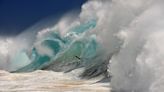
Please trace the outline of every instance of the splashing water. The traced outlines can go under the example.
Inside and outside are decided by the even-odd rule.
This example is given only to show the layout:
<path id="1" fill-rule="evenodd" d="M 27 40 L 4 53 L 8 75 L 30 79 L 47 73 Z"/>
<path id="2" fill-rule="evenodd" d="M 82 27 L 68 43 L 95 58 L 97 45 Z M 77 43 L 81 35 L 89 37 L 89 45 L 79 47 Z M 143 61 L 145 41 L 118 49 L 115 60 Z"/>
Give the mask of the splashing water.
<path id="1" fill-rule="evenodd" d="M 103 74 L 107 74 L 107 69 L 112 75 L 110 83 L 113 90 L 117 92 L 163 92 L 164 88 L 164 71 L 163 73 L 164 65 L 163 61 L 164 59 L 164 51 L 163 46 L 164 33 L 163 29 L 164 25 L 164 2 L 161 0 L 93 0 L 89 1 L 82 6 L 82 10 L 78 18 L 71 23 L 68 17 L 61 19 L 55 26 L 46 28 L 38 32 L 36 36 L 29 40 L 28 36 L 23 38 L 19 36 L 15 38 L 11 38 L 6 40 L 4 39 L 1 40 L 0 53 L 1 57 L 0 68 L 11 71 L 22 72 L 33 71 L 39 69 L 45 69 L 49 70 L 69 72 L 75 69 L 84 67 L 84 70 L 81 76 L 86 76 L 90 78 Z"/>

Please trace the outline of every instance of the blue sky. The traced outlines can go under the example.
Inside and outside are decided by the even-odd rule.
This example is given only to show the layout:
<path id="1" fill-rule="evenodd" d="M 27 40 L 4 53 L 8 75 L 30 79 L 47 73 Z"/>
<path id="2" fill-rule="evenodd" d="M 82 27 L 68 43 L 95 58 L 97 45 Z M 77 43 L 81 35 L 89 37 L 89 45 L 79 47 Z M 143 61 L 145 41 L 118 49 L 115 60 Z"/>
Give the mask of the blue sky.
<path id="1" fill-rule="evenodd" d="M 10 34 L 14 34 L 14 35 L 19 33 L 24 30 L 33 25 L 39 21 L 50 16 L 54 16 L 54 17 L 58 15 L 63 15 L 63 14 L 75 9 L 78 10 L 80 10 L 81 6 L 87 0 L 0 0 L 0 35 Z"/>

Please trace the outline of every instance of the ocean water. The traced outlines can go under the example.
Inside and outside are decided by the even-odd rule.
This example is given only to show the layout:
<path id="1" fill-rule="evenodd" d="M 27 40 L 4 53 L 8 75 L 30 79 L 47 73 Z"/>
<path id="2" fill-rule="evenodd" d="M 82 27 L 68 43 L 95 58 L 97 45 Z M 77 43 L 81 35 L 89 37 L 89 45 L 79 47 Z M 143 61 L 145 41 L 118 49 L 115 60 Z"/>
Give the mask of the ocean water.
<path id="1" fill-rule="evenodd" d="M 16 37 L 1 38 L 0 43 L 1 43 L 0 50 L 0 68 L 4 70 L 17 73 L 20 72 L 32 72 L 36 70 L 43 70 L 67 73 L 71 75 L 76 78 L 85 79 L 89 80 L 96 77 L 103 76 L 103 78 L 107 78 L 110 80 L 104 81 L 110 84 L 111 89 L 115 92 L 163 92 L 164 88 L 164 74 L 163 70 L 164 68 L 163 57 L 164 53 L 163 44 L 164 33 L 163 29 L 164 25 L 164 2 L 161 0 L 90 0 L 83 5 L 82 5 L 80 14 L 77 18 L 73 18 L 68 15 L 60 19 L 57 24 L 53 26 L 41 29 L 34 34 L 28 30 L 21 34 Z M 74 74 L 70 73 L 77 69 L 80 69 L 80 73 L 79 71 Z"/>

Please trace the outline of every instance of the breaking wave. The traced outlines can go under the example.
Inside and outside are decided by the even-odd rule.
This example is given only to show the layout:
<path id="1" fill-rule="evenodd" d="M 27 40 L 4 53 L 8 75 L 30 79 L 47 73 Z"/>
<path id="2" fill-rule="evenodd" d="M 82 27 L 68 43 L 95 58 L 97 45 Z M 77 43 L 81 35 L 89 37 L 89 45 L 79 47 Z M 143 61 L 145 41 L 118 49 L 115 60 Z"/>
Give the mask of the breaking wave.
<path id="1" fill-rule="evenodd" d="M 164 71 L 164 62 L 163 64 L 164 56 L 164 48 L 163 50 L 164 42 L 164 33 L 163 29 L 164 25 L 164 2 L 161 0 L 94 0 L 90 0 L 82 6 L 81 12 L 78 17 L 74 19 L 67 16 L 61 19 L 57 24 L 52 27 L 48 27 L 43 29 L 33 36 L 28 35 L 31 33 L 26 32 L 17 37 L 4 39 L 1 39 L 0 54 L 1 55 L 0 62 L 0 68 L 13 72 L 26 72 L 33 71 L 39 69 L 44 69 L 49 70 L 69 72 L 78 68 L 82 68 L 85 70 L 79 76 L 84 77 L 91 78 L 99 75 L 103 75 L 107 77 L 112 76 L 110 83 L 113 90 L 117 92 L 163 92 L 164 88 Z"/>

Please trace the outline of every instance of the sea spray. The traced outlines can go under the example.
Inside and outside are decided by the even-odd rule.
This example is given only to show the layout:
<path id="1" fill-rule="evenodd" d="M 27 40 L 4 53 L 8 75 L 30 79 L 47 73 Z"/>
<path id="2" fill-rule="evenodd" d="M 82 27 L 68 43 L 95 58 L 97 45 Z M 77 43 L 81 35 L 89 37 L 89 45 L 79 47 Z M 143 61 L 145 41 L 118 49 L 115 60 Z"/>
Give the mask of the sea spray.
<path id="1" fill-rule="evenodd" d="M 91 32 L 97 33 L 97 37 L 100 42 L 105 47 L 108 53 L 114 53 L 110 61 L 111 62 L 109 66 L 109 71 L 112 75 L 111 84 L 112 89 L 117 92 L 162 92 L 164 87 L 162 83 L 163 75 L 162 71 L 163 67 L 163 57 L 162 57 L 164 50 L 161 48 L 163 45 L 162 39 L 163 35 L 163 20 L 164 22 L 163 14 L 164 16 L 163 9 L 162 11 L 164 2 L 161 0 L 113 0 L 109 1 L 105 0 L 99 1 L 90 1 L 83 5 L 81 15 L 80 15 L 82 19 L 86 19 L 92 16 L 96 16 L 98 21 L 96 28 Z"/>

